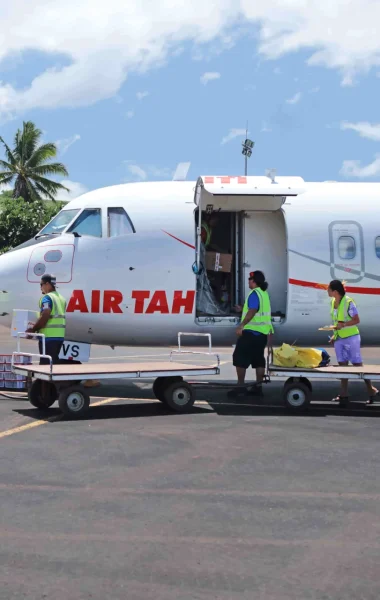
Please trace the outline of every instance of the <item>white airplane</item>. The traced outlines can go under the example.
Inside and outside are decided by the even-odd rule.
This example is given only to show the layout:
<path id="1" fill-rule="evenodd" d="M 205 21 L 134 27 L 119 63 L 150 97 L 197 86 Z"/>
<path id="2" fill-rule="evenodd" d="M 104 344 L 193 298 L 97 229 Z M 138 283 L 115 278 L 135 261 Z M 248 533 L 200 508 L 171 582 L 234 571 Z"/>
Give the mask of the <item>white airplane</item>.
<path id="1" fill-rule="evenodd" d="M 124 184 L 100 189 L 85 194 L 70 202 L 35 238 L 0 257 L 0 324 L 10 326 L 13 309 L 37 309 L 41 274 L 50 273 L 56 276 L 59 290 L 67 299 L 67 337 L 70 341 L 111 345 L 166 345 L 176 343 L 178 332 L 211 333 L 214 345 L 232 345 L 235 340 L 235 330 L 240 318 L 232 308 L 235 304 L 242 304 L 248 292 L 248 273 L 258 268 L 264 272 L 269 283 L 276 343 L 289 342 L 324 345 L 328 334 L 318 331 L 319 327 L 330 324 L 330 305 L 325 286 L 333 279 L 345 280 L 348 293 L 356 300 L 361 320 L 360 327 L 363 344 L 379 343 L 380 335 L 380 183 L 307 183 L 300 177 L 255 177 L 202 176 L 196 182 L 180 181 Z M 218 242 L 231 256 L 231 273 L 213 275 L 215 279 L 223 277 L 228 301 L 224 310 L 210 308 L 208 278 L 202 268 L 204 260 L 200 234 L 202 217 L 212 210 L 219 213 Z"/>

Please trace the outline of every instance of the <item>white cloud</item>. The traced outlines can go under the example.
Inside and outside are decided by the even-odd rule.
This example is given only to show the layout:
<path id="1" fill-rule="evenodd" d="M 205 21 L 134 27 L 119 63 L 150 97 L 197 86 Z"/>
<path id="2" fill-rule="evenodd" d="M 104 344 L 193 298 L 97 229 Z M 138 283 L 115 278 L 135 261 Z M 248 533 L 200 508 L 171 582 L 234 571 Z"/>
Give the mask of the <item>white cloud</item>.
<path id="1" fill-rule="evenodd" d="M 380 141 L 380 124 L 372 124 L 368 122 L 362 122 L 354 123 L 345 122 L 341 123 L 341 130 L 352 130 L 358 133 L 362 137 L 376 141 Z"/>
<path id="2" fill-rule="evenodd" d="M 59 192 L 57 198 L 60 200 L 70 201 L 87 192 L 89 190 L 83 184 L 69 180 L 63 180 L 59 182 L 70 190 L 68 191 L 70 192 L 62 191 Z"/>
<path id="3" fill-rule="evenodd" d="M 74 0 L 34 0 L 30 3 L 25 0 L 0 1 L 2 33 L 0 41 L 0 60 L 31 51 L 43 52 L 52 59 L 52 66 L 38 74 L 28 87 L 17 87 L 10 83 L 14 80 L 12 71 L 2 71 L 3 80 L 0 84 L 0 115 L 3 120 L 32 109 L 87 106 L 116 96 L 130 73 L 143 73 L 152 68 L 163 66 L 171 56 L 184 46 L 207 52 L 208 48 L 228 49 L 248 31 L 257 32 L 254 51 L 263 59 L 275 60 L 287 54 L 303 50 L 309 54 L 308 64 L 335 69 L 340 72 L 345 86 L 360 74 L 380 65 L 380 38 L 377 25 L 380 21 L 380 2 L 371 0 L 323 0 L 312 2 L 297 0 L 286 0 L 279 5 L 278 0 L 219 0 L 211 4 L 204 1 L 162 0 L 153 4 L 150 0 L 107 0 L 92 0 L 90 11 L 87 3 Z M 65 67 L 54 66 L 54 58 L 57 53 L 65 56 L 69 63 Z"/>
<path id="4" fill-rule="evenodd" d="M 237 137 L 241 136 L 245 136 L 246 132 L 246 129 L 242 128 L 232 128 L 227 135 L 228 136 L 223 137 L 222 142 L 221 140 L 221 145 L 225 144 L 229 142 Z"/>
<path id="5" fill-rule="evenodd" d="M 318 86 L 315 87 L 310 90 L 310 93 L 318 93 L 320 91 L 320 87 Z"/>
<path id="6" fill-rule="evenodd" d="M 143 99 L 148 96 L 149 96 L 149 92 L 147 91 L 143 91 L 145 92 L 138 92 L 136 95 L 137 99 L 141 101 Z"/>
<path id="7" fill-rule="evenodd" d="M 159 167 L 155 165 L 138 165 L 133 161 L 127 160 L 123 162 L 127 165 L 130 176 L 124 180 L 128 182 L 137 181 L 167 180 L 171 180 L 175 172 L 172 169 L 164 167 Z"/>
<path id="8" fill-rule="evenodd" d="M 131 110 L 127 112 L 126 115 L 128 119 L 130 119 L 134 117 L 134 111 Z"/>
<path id="9" fill-rule="evenodd" d="M 66 153 L 69 148 L 75 143 L 81 139 L 81 137 L 79 134 L 75 134 L 69 138 L 58 140 L 54 143 L 56 143 L 58 149 L 62 155 Z"/>
<path id="10" fill-rule="evenodd" d="M 207 85 L 208 82 L 219 79 L 221 76 L 222 75 L 218 72 L 205 72 L 200 78 L 200 80 L 203 85 Z"/>
<path id="11" fill-rule="evenodd" d="M 133 180 L 146 180 L 148 175 L 147 174 L 147 173 L 143 168 L 136 164 L 131 164 L 126 167 L 131 175 Z"/>
<path id="12" fill-rule="evenodd" d="M 297 92 L 294 96 L 286 100 L 287 103 L 290 104 L 296 104 L 300 101 L 301 97 L 301 92 Z"/>
<path id="13" fill-rule="evenodd" d="M 380 174 L 380 154 L 376 154 L 373 162 L 365 166 L 361 166 L 361 161 L 357 160 L 345 160 L 342 165 L 340 172 L 340 174 L 346 177 L 367 178 L 376 176 Z"/>

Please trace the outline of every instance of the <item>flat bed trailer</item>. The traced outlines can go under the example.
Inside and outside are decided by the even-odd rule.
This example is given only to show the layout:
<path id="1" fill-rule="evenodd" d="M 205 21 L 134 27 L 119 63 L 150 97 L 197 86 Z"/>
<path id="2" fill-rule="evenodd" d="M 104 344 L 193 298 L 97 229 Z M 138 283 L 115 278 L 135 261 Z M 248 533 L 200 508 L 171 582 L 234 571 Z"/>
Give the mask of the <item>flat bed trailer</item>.
<path id="1" fill-rule="evenodd" d="M 30 403 L 35 407 L 44 410 L 50 408 L 57 399 L 60 410 L 67 416 L 81 416 L 88 410 L 90 403 L 90 397 L 82 382 L 87 380 L 136 379 L 154 379 L 153 392 L 157 399 L 176 412 L 185 412 L 194 404 L 195 396 L 193 387 L 182 379 L 191 376 L 220 375 L 220 360 L 218 355 L 211 352 L 211 334 L 196 334 L 178 333 L 178 339 L 179 349 L 171 352 L 168 361 L 115 363 L 59 364 L 52 364 L 52 358 L 45 354 L 35 354 L 20 352 L 20 337 L 28 337 L 20 333 L 18 337 L 18 349 L 12 356 L 12 372 L 17 375 L 26 376 L 29 383 L 28 395 Z M 209 338 L 209 352 L 186 351 L 181 349 L 181 336 L 201 335 Z M 213 356 L 215 361 L 212 365 L 192 364 L 184 362 L 175 362 L 172 357 L 185 354 L 209 356 Z M 48 360 L 50 364 L 15 364 L 19 356 L 39 359 L 44 358 Z"/>
<path id="2" fill-rule="evenodd" d="M 53 364 L 50 356 L 20 352 L 18 339 L 18 350 L 12 354 L 12 372 L 18 375 L 26 376 L 29 382 L 29 401 L 33 406 L 43 410 L 50 408 L 57 399 L 61 411 L 68 416 L 80 416 L 88 410 L 90 403 L 90 397 L 82 382 L 87 380 L 136 379 L 154 379 L 153 390 L 155 397 L 175 412 L 187 412 L 195 402 L 195 389 L 205 389 L 230 390 L 239 386 L 230 383 L 213 381 L 183 381 L 184 376 L 188 378 L 220 374 L 220 360 L 218 355 L 211 352 L 211 334 L 198 334 L 178 333 L 178 349 L 171 352 L 169 361 L 121 363 Z M 268 348 L 264 383 L 270 383 L 272 378 L 285 379 L 282 395 L 285 407 L 295 412 L 305 410 L 309 407 L 312 397 L 312 388 L 311 379 L 322 380 L 339 379 L 380 381 L 380 365 L 364 365 L 359 367 L 329 366 L 308 369 L 280 367 L 273 364 L 273 350 Z M 209 340 L 209 352 L 185 351 L 181 349 L 181 336 L 206 336 Z M 172 360 L 175 354 L 182 356 L 186 354 L 216 357 L 216 362 L 211 365 L 180 363 Z M 19 356 L 35 357 L 48 359 L 50 364 L 45 365 L 27 364 L 14 364 Z M 245 390 L 255 389 L 256 383 L 246 383 Z M 346 398 L 339 402 L 340 407 L 345 407 L 349 404 Z M 26 337 L 23 333 L 17 337 Z"/>
<path id="3" fill-rule="evenodd" d="M 322 380 L 335 379 L 345 379 L 349 380 L 362 381 L 369 379 L 373 381 L 380 381 L 380 365 L 365 365 L 357 367 L 336 365 L 337 366 L 328 366 L 309 369 L 299 368 L 291 368 L 281 367 L 268 363 L 267 368 L 266 379 L 269 383 L 272 378 L 287 378 L 284 384 L 283 391 L 283 399 L 285 406 L 293 410 L 303 410 L 307 409 L 311 401 L 312 395 L 312 386 L 310 379 Z M 349 403 L 349 399 L 343 399 L 338 404 L 342 407 L 347 407 Z"/>
<path id="4" fill-rule="evenodd" d="M 380 381 L 380 365 L 365 365 L 358 367 L 337 365 L 313 368 L 280 367 L 273 364 L 273 348 L 267 348 L 266 369 L 263 383 L 267 384 L 271 383 L 272 379 L 286 379 L 283 386 L 282 397 L 285 407 L 295 412 L 307 410 L 311 402 L 313 389 L 310 379 L 321 380 L 344 379 L 362 381 L 369 379 L 373 381 Z M 232 384 L 223 382 L 201 381 L 202 382 L 190 381 L 191 386 L 198 389 L 213 389 L 217 390 L 230 389 L 240 387 L 242 395 L 254 390 L 256 386 L 256 382 L 248 383 L 242 388 L 236 384 Z M 349 403 L 348 399 L 344 399 L 339 402 L 340 407 L 347 407 Z"/>

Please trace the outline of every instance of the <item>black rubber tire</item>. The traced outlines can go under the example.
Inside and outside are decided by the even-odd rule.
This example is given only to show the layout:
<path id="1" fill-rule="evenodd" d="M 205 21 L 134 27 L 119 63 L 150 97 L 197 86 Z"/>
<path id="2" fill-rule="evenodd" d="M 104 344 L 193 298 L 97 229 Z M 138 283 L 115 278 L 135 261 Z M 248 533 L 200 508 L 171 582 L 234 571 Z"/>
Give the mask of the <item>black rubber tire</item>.
<path id="1" fill-rule="evenodd" d="M 179 376 L 172 377 L 160 377 L 156 378 L 153 384 L 152 390 L 155 397 L 161 402 L 165 403 L 165 390 L 171 383 L 179 382 L 183 380 L 183 378 Z"/>
<path id="2" fill-rule="evenodd" d="M 88 410 L 90 403 L 90 397 L 85 388 L 81 385 L 71 385 L 71 386 L 61 389 L 58 400 L 59 407 L 61 411 L 65 416 L 74 417 L 78 417 L 84 415 Z"/>
<path id="3" fill-rule="evenodd" d="M 181 381 L 172 383 L 165 388 L 164 397 L 164 401 L 165 405 L 175 412 L 180 413 L 185 413 L 193 406 L 195 399 L 195 395 L 194 390 L 191 385 L 183 381 Z"/>
<path id="4" fill-rule="evenodd" d="M 311 393 L 312 393 L 313 390 L 311 381 L 305 377 L 300 377 L 299 380 L 302 384 L 303 383 L 308 386 Z M 295 377 L 291 377 L 285 382 L 285 386 L 290 385 L 288 384 L 296 383 L 295 381 Z"/>
<path id="5" fill-rule="evenodd" d="M 285 384 L 283 392 L 283 398 L 285 407 L 294 412 L 301 412 L 307 410 L 309 407 L 311 399 L 311 393 L 309 387 L 305 383 L 301 382 L 292 382 L 294 383 Z"/>
<path id="6" fill-rule="evenodd" d="M 32 406 L 41 410 L 46 410 L 50 408 L 55 402 L 58 398 L 58 394 L 57 389 L 54 383 L 40 380 L 41 379 L 37 379 L 33 381 L 33 382 L 29 390 L 28 395 L 29 401 Z M 42 397 L 42 383 L 44 383 L 45 390 L 49 389 L 49 398 Z"/>

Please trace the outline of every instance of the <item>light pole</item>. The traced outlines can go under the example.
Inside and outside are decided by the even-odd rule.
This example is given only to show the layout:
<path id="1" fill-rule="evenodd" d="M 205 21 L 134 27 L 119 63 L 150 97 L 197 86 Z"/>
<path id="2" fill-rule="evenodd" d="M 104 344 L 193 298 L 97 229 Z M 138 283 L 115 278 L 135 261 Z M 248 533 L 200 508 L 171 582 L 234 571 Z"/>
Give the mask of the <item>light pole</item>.
<path id="1" fill-rule="evenodd" d="M 253 141 L 247 138 L 248 132 L 248 125 L 247 123 L 246 137 L 245 141 L 242 144 L 243 148 L 242 153 L 245 157 L 245 176 L 247 176 L 247 170 L 248 158 L 250 158 L 252 154 L 252 150 L 254 145 Z"/>

